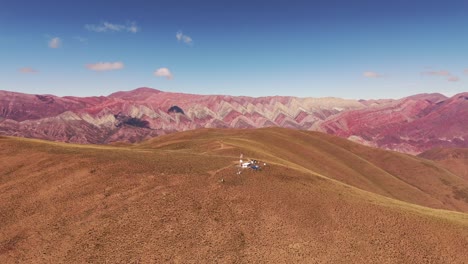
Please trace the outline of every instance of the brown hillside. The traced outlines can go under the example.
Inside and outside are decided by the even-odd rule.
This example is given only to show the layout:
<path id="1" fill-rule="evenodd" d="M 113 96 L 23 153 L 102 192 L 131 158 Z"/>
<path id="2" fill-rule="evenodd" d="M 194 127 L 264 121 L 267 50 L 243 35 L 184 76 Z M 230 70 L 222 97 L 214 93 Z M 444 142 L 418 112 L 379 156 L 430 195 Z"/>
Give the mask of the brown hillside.
<path id="1" fill-rule="evenodd" d="M 434 161 L 441 165 L 453 173 L 467 180 L 468 180 L 468 149 L 458 148 L 434 148 L 417 156 L 424 158 Z"/>
<path id="2" fill-rule="evenodd" d="M 291 263 L 461 263 L 468 261 L 465 251 L 468 246 L 468 214 L 428 208 L 389 198 L 393 197 L 407 201 L 413 199 L 402 192 L 413 192 L 414 203 L 436 207 L 466 211 L 462 201 L 452 197 L 442 201 L 440 195 L 449 189 L 440 179 L 437 186 L 416 185 L 412 190 L 407 182 L 419 179 L 397 174 L 387 168 L 380 168 L 370 156 L 385 154 L 394 162 L 415 166 L 426 161 L 408 156 L 382 153 L 321 134 L 278 129 L 255 130 L 198 130 L 161 137 L 138 145 L 107 146 L 75 145 L 24 139 L 0 137 L 0 259 L 0 263 Z M 237 176 L 235 165 L 241 151 L 247 157 L 261 159 L 269 164 L 261 172 L 245 171 Z M 441 177 L 453 186 L 467 184 L 462 180 L 455 182 L 453 175 L 434 165 L 423 172 L 429 177 Z M 359 156 L 357 152 L 365 152 L 368 156 Z M 436 176 L 429 174 L 441 170 Z"/>
<path id="3" fill-rule="evenodd" d="M 164 149 L 194 151 L 239 156 L 239 148 L 248 156 L 270 161 L 287 167 L 291 167 L 306 173 L 328 177 L 361 189 L 389 197 L 416 204 L 434 208 L 454 210 L 468 212 L 468 181 L 463 179 L 436 165 L 429 161 L 409 155 L 368 147 L 340 138 L 317 132 L 310 132 L 291 130 L 280 128 L 269 128 L 254 130 L 206 130 L 190 131 L 156 138 L 137 146 L 151 149 L 155 148 Z M 459 196 L 460 192 L 466 192 L 467 196 Z"/>

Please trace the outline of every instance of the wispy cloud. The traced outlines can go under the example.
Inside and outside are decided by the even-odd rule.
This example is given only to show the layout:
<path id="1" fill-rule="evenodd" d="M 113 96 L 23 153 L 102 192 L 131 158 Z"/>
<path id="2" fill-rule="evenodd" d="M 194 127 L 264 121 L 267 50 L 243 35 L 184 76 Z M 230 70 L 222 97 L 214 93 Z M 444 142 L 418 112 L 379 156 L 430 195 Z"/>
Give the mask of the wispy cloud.
<path id="1" fill-rule="evenodd" d="M 468 69 L 464 69 L 464 71 L 463 71 L 465 75 L 468 75 Z"/>
<path id="2" fill-rule="evenodd" d="M 384 76 L 376 72 L 372 71 L 365 71 L 364 73 L 363 71 L 363 76 L 367 78 L 379 78 Z"/>
<path id="3" fill-rule="evenodd" d="M 440 70 L 438 71 L 426 71 L 422 72 L 423 75 L 438 76 L 451 76 L 451 73 L 448 71 L 444 70 Z"/>
<path id="4" fill-rule="evenodd" d="M 158 77 L 164 77 L 169 80 L 174 78 L 173 77 L 173 76 L 171 72 L 168 68 L 160 68 L 156 70 L 155 70 L 153 74 Z"/>
<path id="5" fill-rule="evenodd" d="M 19 72 L 27 74 L 30 73 L 38 73 L 38 71 L 30 67 L 25 67 L 18 69 Z"/>
<path id="6" fill-rule="evenodd" d="M 95 32 L 127 32 L 136 33 L 140 31 L 141 29 L 137 26 L 136 22 L 128 22 L 125 24 L 115 24 L 107 22 L 103 22 L 99 24 L 86 24 L 85 27 L 87 30 Z"/>
<path id="7" fill-rule="evenodd" d="M 86 68 L 90 70 L 97 71 L 102 71 L 119 70 L 124 68 L 124 64 L 121 62 L 97 62 L 99 63 L 89 64 L 85 65 Z"/>
<path id="8" fill-rule="evenodd" d="M 191 45 L 193 42 L 192 38 L 189 36 L 182 33 L 184 32 L 180 31 L 176 33 L 176 39 L 180 42 L 182 42 L 186 44 Z"/>
<path id="9" fill-rule="evenodd" d="M 73 37 L 73 39 L 74 39 L 82 43 L 88 44 L 86 43 L 88 43 L 88 39 L 83 37 L 77 36 Z"/>
<path id="10" fill-rule="evenodd" d="M 438 70 L 436 71 L 432 70 L 430 71 L 425 71 L 421 72 L 422 75 L 433 76 L 445 77 L 447 81 L 452 82 L 456 82 L 460 81 L 460 79 L 459 77 L 454 75 L 450 72 L 446 70 Z"/>
<path id="11" fill-rule="evenodd" d="M 50 48 L 54 48 L 55 49 L 60 47 L 62 43 L 62 41 L 59 37 L 55 37 L 51 39 L 50 38 L 48 45 Z"/>
<path id="12" fill-rule="evenodd" d="M 132 33 L 138 33 L 136 32 L 140 31 L 140 29 L 136 24 L 135 22 L 131 22 L 129 26 L 128 25 L 126 29 L 128 29 L 126 30 Z"/>

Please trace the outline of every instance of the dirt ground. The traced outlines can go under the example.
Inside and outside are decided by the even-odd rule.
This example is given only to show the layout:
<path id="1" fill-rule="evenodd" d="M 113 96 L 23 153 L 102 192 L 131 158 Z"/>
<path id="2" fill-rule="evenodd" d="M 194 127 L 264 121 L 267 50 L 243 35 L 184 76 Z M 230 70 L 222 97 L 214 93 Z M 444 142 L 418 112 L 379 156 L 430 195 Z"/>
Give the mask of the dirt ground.
<path id="1" fill-rule="evenodd" d="M 446 209 L 457 206 L 459 212 L 426 207 L 391 197 L 392 191 L 380 186 L 387 196 L 345 183 L 326 171 L 318 172 L 283 153 L 271 157 L 262 153 L 275 147 L 246 134 L 236 132 L 236 138 L 232 138 L 232 131 L 211 130 L 174 135 L 137 145 L 125 146 L 106 146 L 74 145 L 13 138 L 0 138 L 0 263 L 468 263 L 468 215 L 458 203 L 448 204 Z M 241 151 L 245 157 L 259 158 L 268 163 L 260 172 L 245 170 L 238 176 L 236 165 Z M 269 130 L 255 130 L 252 135 L 268 137 Z M 311 153 L 316 153 L 319 144 L 312 142 L 307 147 Z M 287 138 L 291 132 L 272 130 Z M 372 177 L 366 172 L 357 170 L 361 177 Z M 262 143 L 263 148 L 258 148 L 251 140 Z M 431 199 L 441 201 L 436 191 Z M 431 196 L 431 190 L 427 189 L 423 195 Z M 329 162 L 327 166 L 339 166 Z M 441 182 L 440 188 L 448 187 Z M 463 200 L 452 199 L 462 204 Z"/>

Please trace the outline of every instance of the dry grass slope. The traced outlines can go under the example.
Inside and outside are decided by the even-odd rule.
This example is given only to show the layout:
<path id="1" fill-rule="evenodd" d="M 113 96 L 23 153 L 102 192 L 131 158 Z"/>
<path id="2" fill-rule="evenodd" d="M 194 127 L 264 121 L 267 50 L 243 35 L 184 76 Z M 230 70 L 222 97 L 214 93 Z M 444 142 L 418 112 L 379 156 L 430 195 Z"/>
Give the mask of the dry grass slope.
<path id="1" fill-rule="evenodd" d="M 467 180 L 468 180 L 468 149 L 458 148 L 435 148 L 418 155 L 420 157 L 432 160 L 446 168 L 453 173 Z"/>
<path id="2" fill-rule="evenodd" d="M 165 263 L 370 263 L 468 263 L 465 251 L 468 246 L 468 202 L 453 194 L 453 187 L 466 188 L 467 181 L 426 160 L 405 155 L 368 148 L 324 134 L 271 128 L 258 130 L 206 129 L 172 134 L 134 145 L 101 146 L 65 144 L 26 139 L 0 137 L 0 263 Z M 261 159 L 270 164 L 261 172 L 245 171 L 240 175 L 235 174 L 235 165 L 241 152 L 247 157 Z"/>

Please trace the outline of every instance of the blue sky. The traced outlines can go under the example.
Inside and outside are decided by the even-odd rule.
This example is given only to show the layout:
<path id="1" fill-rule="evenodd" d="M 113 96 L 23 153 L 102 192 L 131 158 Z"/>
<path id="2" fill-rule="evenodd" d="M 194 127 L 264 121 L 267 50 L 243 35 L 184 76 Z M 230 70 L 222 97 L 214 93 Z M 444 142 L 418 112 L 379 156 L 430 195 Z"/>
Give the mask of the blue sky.
<path id="1" fill-rule="evenodd" d="M 0 1 L 0 89 L 29 93 L 84 96 L 103 95 L 144 86 L 172 92 L 258 96 L 285 95 L 304 97 L 321 97 L 330 96 L 359 99 L 380 98 L 397 98 L 418 93 L 438 92 L 448 95 L 466 91 L 468 80 L 468 1 L 329 1 L 176 1 L 66 1 L 6 1 Z"/>

